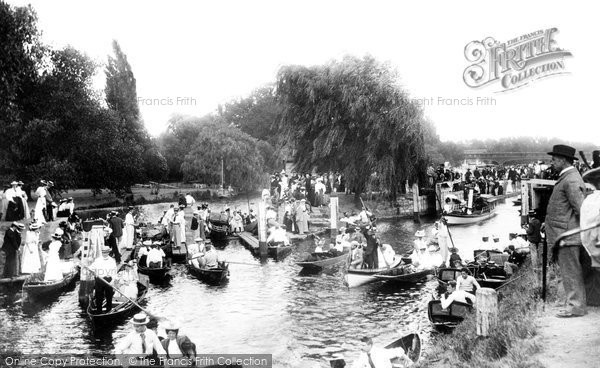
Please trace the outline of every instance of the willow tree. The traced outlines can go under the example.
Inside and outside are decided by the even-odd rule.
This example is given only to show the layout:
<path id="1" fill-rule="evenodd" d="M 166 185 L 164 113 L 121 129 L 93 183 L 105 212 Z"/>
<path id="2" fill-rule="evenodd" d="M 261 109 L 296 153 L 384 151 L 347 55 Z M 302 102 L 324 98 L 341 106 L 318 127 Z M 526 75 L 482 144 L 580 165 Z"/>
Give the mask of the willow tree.
<path id="1" fill-rule="evenodd" d="M 381 63 L 369 56 L 359 58 L 347 56 L 341 61 L 332 61 L 322 66 L 285 66 L 278 71 L 276 95 L 283 112 L 278 126 L 282 139 L 281 144 L 294 147 L 294 158 L 297 170 L 306 172 L 315 168 L 320 171 L 340 171 L 345 175 L 348 186 L 358 194 L 364 191 L 371 177 L 377 178 L 380 188 L 395 197 L 405 180 L 413 182 L 425 176 L 426 156 L 424 148 L 423 114 L 420 108 L 400 86 L 398 72 L 385 63 Z"/>
<path id="2" fill-rule="evenodd" d="M 219 118 L 213 118 L 199 126 L 199 131 L 189 153 L 185 157 L 181 166 L 184 180 L 189 181 L 201 181 L 207 184 L 221 184 L 222 162 L 225 185 L 231 185 L 244 191 L 257 189 L 265 180 L 266 170 L 265 161 L 261 153 L 261 146 L 260 141 L 243 132 L 238 128 L 232 125 L 228 125 Z"/>

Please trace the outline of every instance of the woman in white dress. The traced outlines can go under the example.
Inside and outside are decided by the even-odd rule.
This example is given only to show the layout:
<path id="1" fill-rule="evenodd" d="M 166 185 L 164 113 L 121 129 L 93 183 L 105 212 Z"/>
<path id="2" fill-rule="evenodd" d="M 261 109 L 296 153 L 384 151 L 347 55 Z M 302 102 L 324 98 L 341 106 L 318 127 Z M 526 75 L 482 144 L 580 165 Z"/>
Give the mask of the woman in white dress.
<path id="1" fill-rule="evenodd" d="M 123 240 L 123 247 L 127 249 L 133 249 L 134 238 L 135 234 L 135 223 L 133 215 L 133 211 L 134 207 L 130 206 L 125 218 L 124 225 L 125 223 L 125 228 Z"/>
<path id="2" fill-rule="evenodd" d="M 47 182 L 43 180 L 40 180 L 40 186 L 36 189 L 35 194 L 37 197 L 37 201 L 35 206 L 34 215 L 34 220 L 42 224 L 46 222 L 43 210 L 45 210 L 47 205 L 46 199 L 47 193 L 48 195 L 47 188 Z"/>
<path id="3" fill-rule="evenodd" d="M 39 273 L 41 269 L 41 264 L 39 250 L 39 237 L 41 224 L 36 222 L 30 223 L 29 229 L 26 234 L 25 241 L 22 252 L 21 265 L 21 273 L 26 274 L 30 274 Z"/>
<path id="4" fill-rule="evenodd" d="M 49 245 L 48 255 L 44 280 L 45 282 L 62 280 L 63 278 L 61 263 L 59 256 L 59 251 L 62 245 L 61 239 L 63 234 L 63 230 L 57 228 L 55 232 L 52 236 L 52 241 Z"/>

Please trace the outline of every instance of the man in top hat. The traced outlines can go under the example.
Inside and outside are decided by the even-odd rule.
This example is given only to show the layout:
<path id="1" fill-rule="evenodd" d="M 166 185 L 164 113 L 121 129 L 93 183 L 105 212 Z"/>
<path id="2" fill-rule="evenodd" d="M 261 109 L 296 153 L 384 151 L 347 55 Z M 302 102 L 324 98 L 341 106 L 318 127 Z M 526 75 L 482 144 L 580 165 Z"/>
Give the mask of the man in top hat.
<path id="1" fill-rule="evenodd" d="M 164 328 L 167 334 L 167 338 L 161 341 L 162 346 L 167 353 L 167 357 L 171 359 L 180 357 L 195 358 L 196 354 L 195 346 L 188 337 L 182 334 L 179 334 L 180 326 L 177 322 L 169 322 Z"/>
<path id="2" fill-rule="evenodd" d="M 552 247 L 554 258 L 557 257 L 562 276 L 566 299 L 565 308 L 556 315 L 561 318 L 582 316 L 586 314 L 586 295 L 580 258 L 581 238 L 579 234 L 567 238 L 563 241 L 563 245 L 557 248 L 554 243 L 563 232 L 577 228 L 579 224 L 580 209 L 585 196 L 586 188 L 581 176 L 573 165 L 576 149 L 565 145 L 555 145 L 548 154 L 552 156 L 551 164 L 554 170 L 559 173 L 559 177 L 555 184 L 549 201 L 545 220 L 548 245 Z"/>
<path id="3" fill-rule="evenodd" d="M 138 357 L 145 358 L 154 354 L 154 350 L 159 355 L 165 355 L 166 353 L 162 345 L 155 332 L 147 328 L 147 326 L 150 321 L 149 317 L 144 313 L 139 313 L 133 316 L 132 323 L 134 330 L 122 339 L 115 347 L 115 354 L 130 354 L 136 357 L 122 358 L 122 362 L 130 362 L 130 359 Z"/>
<path id="4" fill-rule="evenodd" d="M 21 231 L 26 227 L 22 224 L 17 222 L 13 222 L 10 227 L 5 233 L 3 243 L 0 247 L 0 278 L 8 277 L 9 278 L 14 277 L 18 275 L 18 251 L 21 244 Z"/>
<path id="5" fill-rule="evenodd" d="M 112 299 L 114 292 L 112 288 L 114 284 L 114 280 L 117 274 L 117 265 L 114 259 L 109 256 L 111 249 L 107 247 L 102 247 L 102 257 L 95 260 L 89 268 L 95 273 L 95 301 L 97 312 L 98 314 L 102 313 L 102 302 L 106 297 L 106 310 L 109 311 L 112 309 Z"/>

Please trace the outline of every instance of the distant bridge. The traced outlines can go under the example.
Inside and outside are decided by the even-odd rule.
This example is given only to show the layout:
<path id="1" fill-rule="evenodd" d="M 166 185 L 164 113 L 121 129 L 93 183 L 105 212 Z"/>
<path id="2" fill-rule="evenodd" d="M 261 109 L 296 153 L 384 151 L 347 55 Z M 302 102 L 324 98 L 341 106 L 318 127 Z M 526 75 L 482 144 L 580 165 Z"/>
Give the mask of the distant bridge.
<path id="1" fill-rule="evenodd" d="M 524 164 L 534 162 L 539 160 L 547 162 L 550 162 L 550 156 L 545 152 L 498 152 L 492 153 L 484 150 L 464 150 L 464 159 L 469 163 L 473 163 L 477 162 L 491 164 L 509 165 L 512 164 Z"/>

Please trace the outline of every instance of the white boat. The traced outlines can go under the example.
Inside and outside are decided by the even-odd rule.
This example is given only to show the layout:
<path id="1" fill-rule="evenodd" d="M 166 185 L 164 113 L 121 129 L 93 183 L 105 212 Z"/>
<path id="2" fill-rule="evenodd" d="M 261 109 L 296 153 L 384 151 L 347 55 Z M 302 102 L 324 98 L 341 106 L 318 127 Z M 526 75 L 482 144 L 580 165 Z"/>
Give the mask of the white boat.
<path id="1" fill-rule="evenodd" d="M 447 221 L 447 225 L 459 225 L 474 224 L 489 219 L 495 215 L 495 208 L 485 208 L 481 211 L 475 211 L 471 214 L 459 213 L 452 213 L 444 215 Z"/>
<path id="2" fill-rule="evenodd" d="M 373 269 L 348 269 L 346 274 L 344 278 L 346 283 L 349 287 L 355 287 L 369 283 L 378 281 L 382 281 L 373 275 L 385 271 L 387 271 L 398 266 L 402 262 L 402 257 L 399 255 L 395 255 L 392 263 L 388 269 L 388 267 Z"/>

